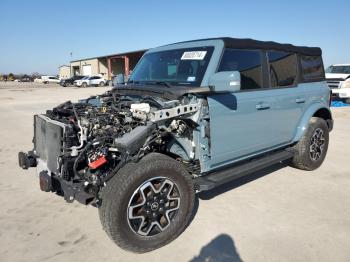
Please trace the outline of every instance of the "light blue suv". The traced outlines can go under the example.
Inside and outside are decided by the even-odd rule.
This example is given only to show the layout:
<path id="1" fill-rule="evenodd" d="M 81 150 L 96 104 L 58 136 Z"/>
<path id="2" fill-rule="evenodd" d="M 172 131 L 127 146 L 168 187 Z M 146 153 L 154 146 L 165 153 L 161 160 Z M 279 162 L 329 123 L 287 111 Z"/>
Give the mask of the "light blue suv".
<path id="1" fill-rule="evenodd" d="M 103 228 L 114 242 L 123 248 L 138 253 L 147 252 L 165 245 L 177 237 L 189 224 L 193 210 L 196 193 L 212 189 L 225 183 L 283 161 L 301 170 L 313 170 L 319 167 L 325 159 L 333 123 L 329 107 L 330 91 L 326 83 L 320 48 L 304 47 L 245 39 L 216 38 L 182 42 L 151 49 L 144 54 L 127 83 L 119 84 L 109 92 L 74 103 L 69 101 L 34 117 L 34 150 L 19 154 L 19 164 L 22 168 L 37 167 L 41 190 L 62 195 L 68 203 L 76 200 L 84 204 L 92 204 L 98 207 Z"/>

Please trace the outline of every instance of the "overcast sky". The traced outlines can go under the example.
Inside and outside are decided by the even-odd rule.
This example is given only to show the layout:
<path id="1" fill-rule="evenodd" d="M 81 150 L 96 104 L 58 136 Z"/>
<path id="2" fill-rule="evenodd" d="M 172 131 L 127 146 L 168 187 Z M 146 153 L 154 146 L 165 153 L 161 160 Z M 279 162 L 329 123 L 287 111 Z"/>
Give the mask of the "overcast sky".
<path id="1" fill-rule="evenodd" d="M 260 40 L 270 40 L 298 45 L 317 46 L 322 47 L 325 66 L 335 63 L 350 63 L 350 0 L 319 1 L 309 0 L 279 1 L 275 0 L 255 1 L 219 1 L 163 1 L 119 1 L 61 0 L 57 1 L 31 0 L 2 0 L 0 12 L 0 73 L 27 73 L 38 72 L 44 74 L 57 74 L 59 65 L 66 64 L 71 60 L 70 51 L 73 60 L 90 57 L 148 48 L 179 41 L 220 36 L 227 36 L 241 38 L 252 38 Z"/>

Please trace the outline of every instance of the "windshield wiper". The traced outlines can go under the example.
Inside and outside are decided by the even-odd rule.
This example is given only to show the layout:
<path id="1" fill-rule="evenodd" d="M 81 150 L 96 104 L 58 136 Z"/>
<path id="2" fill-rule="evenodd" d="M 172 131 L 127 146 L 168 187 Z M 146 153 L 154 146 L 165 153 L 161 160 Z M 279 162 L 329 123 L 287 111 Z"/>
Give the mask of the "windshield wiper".
<path id="1" fill-rule="evenodd" d="M 145 83 L 153 84 L 158 85 L 163 85 L 169 88 L 170 88 L 174 87 L 168 82 L 164 81 L 146 81 Z"/>
<path id="2" fill-rule="evenodd" d="M 139 84 L 140 82 L 139 81 L 129 80 L 128 79 L 127 84 L 133 83 L 134 84 Z"/>

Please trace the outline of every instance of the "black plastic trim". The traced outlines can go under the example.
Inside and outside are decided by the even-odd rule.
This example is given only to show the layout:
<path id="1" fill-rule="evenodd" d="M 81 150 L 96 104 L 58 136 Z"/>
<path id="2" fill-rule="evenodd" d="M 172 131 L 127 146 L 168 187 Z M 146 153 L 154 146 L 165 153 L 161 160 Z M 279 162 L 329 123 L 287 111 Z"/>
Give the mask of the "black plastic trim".
<path id="1" fill-rule="evenodd" d="M 274 152 L 252 160 L 221 170 L 210 173 L 194 179 L 195 185 L 196 190 L 201 191 L 205 191 L 210 190 L 216 187 L 249 174 L 267 167 L 280 162 L 284 161 L 293 157 L 294 153 L 293 148 L 289 148 L 284 150 Z"/>

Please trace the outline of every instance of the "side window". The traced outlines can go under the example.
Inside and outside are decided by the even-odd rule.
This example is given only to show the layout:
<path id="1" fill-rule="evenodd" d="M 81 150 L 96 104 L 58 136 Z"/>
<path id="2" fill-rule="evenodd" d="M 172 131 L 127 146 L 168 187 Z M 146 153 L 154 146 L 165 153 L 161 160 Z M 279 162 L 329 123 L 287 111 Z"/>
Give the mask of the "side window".
<path id="1" fill-rule="evenodd" d="M 176 78 L 177 65 L 173 63 L 168 63 L 167 68 L 168 68 L 167 71 L 167 75 L 170 76 L 168 77 L 172 79 Z"/>
<path id="2" fill-rule="evenodd" d="M 269 70 L 271 87 L 281 87 L 290 86 L 294 84 L 296 80 L 297 72 L 297 65 L 296 54 L 280 51 L 269 51 L 268 54 Z"/>
<path id="3" fill-rule="evenodd" d="M 323 80 L 325 77 L 322 59 L 320 56 L 312 56 L 300 55 L 301 70 L 302 78 L 305 80 Z"/>
<path id="4" fill-rule="evenodd" d="M 262 57 L 260 51 L 248 50 L 226 49 L 224 52 L 218 71 L 239 71 L 241 75 L 241 90 L 254 89 L 258 89 L 262 87 Z"/>

